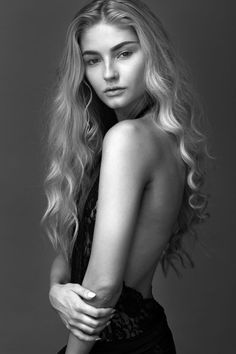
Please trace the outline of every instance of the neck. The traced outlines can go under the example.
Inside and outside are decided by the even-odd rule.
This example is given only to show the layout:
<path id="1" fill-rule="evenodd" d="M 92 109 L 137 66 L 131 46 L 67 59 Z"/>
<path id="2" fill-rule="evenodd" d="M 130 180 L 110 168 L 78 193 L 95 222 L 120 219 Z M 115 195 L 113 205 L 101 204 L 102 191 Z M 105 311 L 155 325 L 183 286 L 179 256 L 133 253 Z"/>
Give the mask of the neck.
<path id="1" fill-rule="evenodd" d="M 115 109 L 116 117 L 117 115 L 117 120 L 120 121 L 128 119 L 132 119 L 141 118 L 141 117 L 145 111 L 145 114 L 147 109 L 151 107 L 149 100 L 148 100 L 146 95 L 142 95 L 144 96 L 140 99 L 140 98 L 133 103 L 127 107 Z"/>

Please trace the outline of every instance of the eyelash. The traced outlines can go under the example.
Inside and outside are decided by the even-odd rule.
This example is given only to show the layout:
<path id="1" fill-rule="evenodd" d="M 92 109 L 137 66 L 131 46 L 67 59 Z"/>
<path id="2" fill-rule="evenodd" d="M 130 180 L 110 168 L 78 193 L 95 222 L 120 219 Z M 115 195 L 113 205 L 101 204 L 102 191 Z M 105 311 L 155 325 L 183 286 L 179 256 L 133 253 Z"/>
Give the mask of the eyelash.
<path id="1" fill-rule="evenodd" d="M 127 51 L 124 51 L 120 53 L 119 53 L 117 57 L 119 58 L 121 55 L 128 53 L 129 54 L 122 57 L 123 58 L 128 58 L 134 53 L 131 51 L 125 50 Z M 88 59 L 90 60 L 86 61 L 86 65 L 91 66 L 97 65 L 95 64 L 97 63 L 92 63 L 94 64 L 90 63 L 100 59 L 97 58 L 95 59 Z"/>
<path id="2" fill-rule="evenodd" d="M 90 63 L 99 59 L 88 59 L 90 60 L 86 61 L 86 65 L 91 66 L 95 65 L 97 63 L 93 64 Z"/>
<path id="3" fill-rule="evenodd" d="M 125 56 L 125 58 L 129 57 L 134 53 L 131 51 L 127 51 L 129 50 L 121 52 L 118 56 L 120 57 L 122 54 L 128 53 L 128 56 Z"/>

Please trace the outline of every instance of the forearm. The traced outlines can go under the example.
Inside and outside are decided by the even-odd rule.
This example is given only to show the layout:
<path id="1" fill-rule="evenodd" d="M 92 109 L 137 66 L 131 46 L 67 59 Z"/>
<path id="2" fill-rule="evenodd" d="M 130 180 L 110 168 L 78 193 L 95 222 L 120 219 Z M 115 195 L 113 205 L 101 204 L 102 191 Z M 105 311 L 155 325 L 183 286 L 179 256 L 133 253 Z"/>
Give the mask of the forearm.
<path id="1" fill-rule="evenodd" d="M 109 289 L 99 289 L 99 287 L 94 284 L 93 287 L 88 281 L 87 283 L 85 279 L 84 280 L 82 284 L 84 286 L 89 286 L 93 289 L 94 293 L 96 290 L 96 296 L 94 299 L 87 301 L 85 299 L 85 302 L 89 303 L 89 304 L 99 308 L 102 307 L 114 307 L 118 300 L 121 292 L 114 289 L 113 290 Z M 96 341 L 83 341 L 74 336 L 72 333 L 70 333 L 67 346 L 66 354 L 85 354 L 90 353 L 91 349 L 95 345 Z M 99 336 L 102 330 L 96 334 L 98 334 Z"/>
<path id="2" fill-rule="evenodd" d="M 50 274 L 50 288 L 55 284 L 64 284 L 70 281 L 70 268 L 67 262 L 62 254 L 59 254 L 55 259 L 52 264 Z"/>
<path id="3" fill-rule="evenodd" d="M 83 341 L 74 336 L 71 332 L 69 335 L 68 342 L 65 354 L 86 354 L 90 353 L 91 350 L 95 343 L 95 341 Z"/>

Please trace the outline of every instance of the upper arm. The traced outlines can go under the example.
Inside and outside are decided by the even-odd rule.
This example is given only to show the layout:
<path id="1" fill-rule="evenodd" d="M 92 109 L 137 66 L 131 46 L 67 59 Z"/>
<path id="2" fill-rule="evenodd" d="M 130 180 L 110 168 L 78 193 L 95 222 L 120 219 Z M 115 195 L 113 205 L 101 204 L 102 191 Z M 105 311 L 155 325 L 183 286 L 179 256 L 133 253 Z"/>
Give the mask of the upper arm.
<path id="1" fill-rule="evenodd" d="M 152 162 L 147 152 L 147 146 L 148 142 L 142 137 L 141 131 L 132 125 L 126 124 L 118 124 L 109 130 L 105 137 L 103 142 L 102 159 L 101 163 L 97 209 L 91 254 L 83 284 L 94 288 L 107 287 L 116 288 L 121 286 L 131 245 L 143 191 L 145 186 L 149 179 Z"/>

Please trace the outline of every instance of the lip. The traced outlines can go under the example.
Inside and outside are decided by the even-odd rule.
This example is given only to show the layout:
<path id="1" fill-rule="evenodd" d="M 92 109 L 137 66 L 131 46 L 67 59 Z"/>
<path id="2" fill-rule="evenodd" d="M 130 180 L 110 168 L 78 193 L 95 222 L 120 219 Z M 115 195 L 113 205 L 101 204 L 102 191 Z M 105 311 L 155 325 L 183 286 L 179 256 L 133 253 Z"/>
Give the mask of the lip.
<path id="1" fill-rule="evenodd" d="M 108 88 L 104 91 L 105 93 L 107 92 L 114 91 L 123 90 L 126 88 L 124 87 L 111 87 L 109 88 Z"/>
<path id="2" fill-rule="evenodd" d="M 113 89 L 109 89 L 105 90 L 105 94 L 110 97 L 111 97 L 115 96 L 120 95 L 124 92 L 125 88 L 111 88 Z"/>

